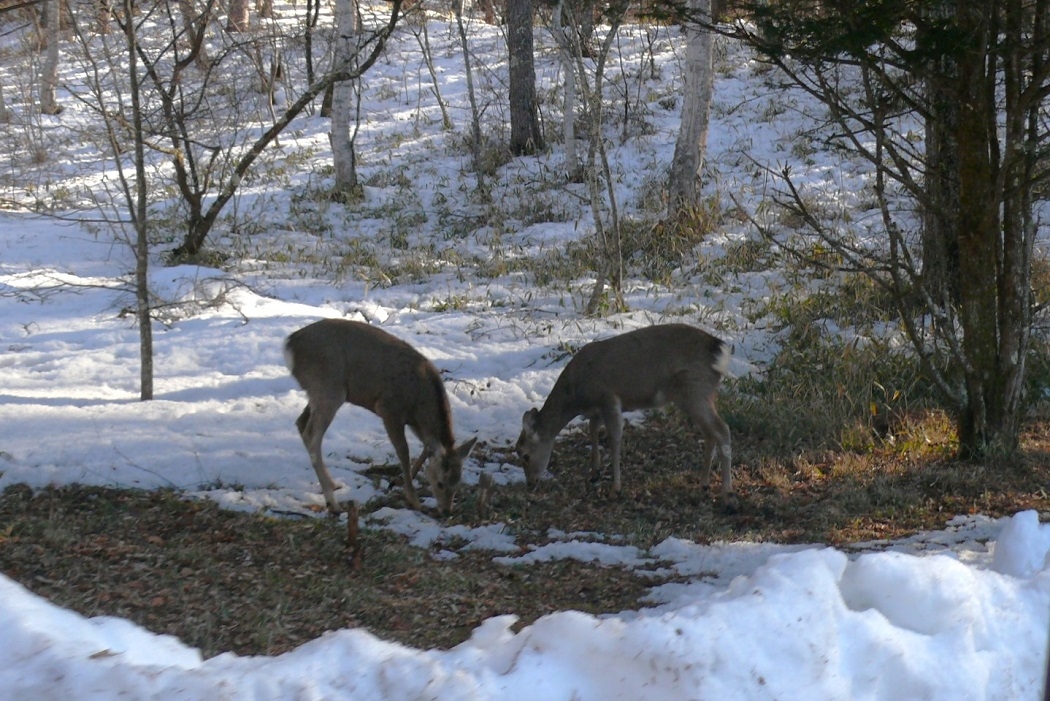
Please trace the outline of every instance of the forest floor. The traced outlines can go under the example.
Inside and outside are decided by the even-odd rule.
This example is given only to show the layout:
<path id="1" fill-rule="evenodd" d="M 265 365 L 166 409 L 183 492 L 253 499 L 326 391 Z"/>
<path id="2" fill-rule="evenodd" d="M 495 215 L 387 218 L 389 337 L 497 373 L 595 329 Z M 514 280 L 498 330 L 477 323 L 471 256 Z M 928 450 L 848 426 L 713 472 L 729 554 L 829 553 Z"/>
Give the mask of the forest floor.
<path id="1" fill-rule="evenodd" d="M 550 612 L 572 609 L 597 614 L 636 608 L 653 581 L 629 569 L 565 560 L 511 567 L 495 563 L 491 552 L 464 549 L 453 559 L 436 558 L 389 531 L 368 529 L 349 534 L 346 519 L 285 517 L 223 510 L 210 501 L 189 500 L 175 492 L 72 487 L 38 490 L 15 486 L 0 494 L 0 571 L 56 604 L 88 616 L 123 616 L 156 633 L 171 633 L 209 657 L 229 650 L 241 655 L 281 654 L 330 630 L 363 626 L 380 637 L 420 648 L 447 648 L 462 642 L 485 618 L 513 612 L 523 626 Z M 623 491 L 611 495 L 609 477 L 590 481 L 585 432 L 569 432 L 556 444 L 551 478 L 529 492 L 522 483 L 497 488 L 483 520 L 478 517 L 473 490 L 465 490 L 448 524 L 504 523 L 521 545 L 546 542 L 549 530 L 620 535 L 626 543 L 645 549 L 673 536 L 705 544 L 718 541 L 813 542 L 848 548 L 852 543 L 897 538 L 941 527 L 959 514 L 1009 515 L 1028 508 L 1050 513 L 1050 421 L 1036 421 L 1025 428 L 1020 455 L 977 462 L 957 462 L 934 442 L 887 440 L 863 455 L 839 451 L 802 452 L 788 460 L 763 458 L 758 437 L 735 436 L 734 500 L 700 489 L 698 472 L 681 463 L 683 441 L 692 440 L 675 415 L 657 412 L 640 425 L 629 424 L 625 429 Z M 385 500 L 360 506 L 362 514 L 387 506 L 404 506 L 398 491 Z"/>

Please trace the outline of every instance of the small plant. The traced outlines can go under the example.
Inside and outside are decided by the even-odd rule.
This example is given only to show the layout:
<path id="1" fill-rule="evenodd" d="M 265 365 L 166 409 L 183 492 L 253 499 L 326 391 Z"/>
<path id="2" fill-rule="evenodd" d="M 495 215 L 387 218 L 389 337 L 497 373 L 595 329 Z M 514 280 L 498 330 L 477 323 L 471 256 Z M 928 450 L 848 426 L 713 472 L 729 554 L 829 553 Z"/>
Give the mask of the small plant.
<path id="1" fill-rule="evenodd" d="M 817 294 L 780 307 L 776 311 L 785 325 L 781 348 L 762 374 L 744 377 L 733 383 L 724 401 L 736 407 L 726 412 L 732 416 L 745 416 L 771 454 L 783 455 L 806 449 L 841 449 L 865 452 L 899 434 L 899 422 L 939 406 L 935 387 L 925 377 L 917 358 L 885 340 L 855 336 L 850 339 L 827 333 L 817 321 L 829 312 L 836 297 L 830 294 Z"/>
<path id="2" fill-rule="evenodd" d="M 621 222 L 623 234 L 622 248 L 624 257 L 633 263 L 647 279 L 660 283 L 670 283 L 673 273 L 696 256 L 696 249 L 719 225 L 721 218 L 721 207 L 719 198 L 715 195 L 697 207 L 680 209 L 674 220 L 657 222 L 654 226 L 647 221 L 626 219 Z"/>
<path id="3" fill-rule="evenodd" d="M 724 248 L 724 255 L 714 261 L 717 268 L 728 272 L 743 273 L 758 272 L 772 269 L 776 267 L 778 261 L 771 242 L 766 239 L 753 239 L 749 238 L 741 241 L 734 241 L 727 244 Z"/>

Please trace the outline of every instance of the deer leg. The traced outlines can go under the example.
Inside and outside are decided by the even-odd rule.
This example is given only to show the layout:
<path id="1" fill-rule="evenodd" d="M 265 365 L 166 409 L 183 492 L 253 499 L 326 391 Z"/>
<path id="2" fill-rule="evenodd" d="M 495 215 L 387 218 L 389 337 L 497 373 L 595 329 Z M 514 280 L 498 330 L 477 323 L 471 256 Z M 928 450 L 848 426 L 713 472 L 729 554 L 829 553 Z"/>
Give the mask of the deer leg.
<path id="1" fill-rule="evenodd" d="M 602 415 L 607 434 L 613 474 L 613 490 L 618 493 L 621 487 L 620 463 L 621 459 L 621 443 L 623 424 L 623 419 L 621 403 L 615 399 L 610 403 L 602 408 Z"/>
<path id="2" fill-rule="evenodd" d="M 714 408 L 713 397 L 703 401 L 691 415 L 703 434 L 705 446 L 705 457 L 701 475 L 701 484 L 706 488 L 710 486 L 710 475 L 712 465 L 717 454 L 719 458 L 722 483 L 722 495 L 728 495 L 732 493 L 731 461 L 732 457 L 730 430 Z"/>
<path id="3" fill-rule="evenodd" d="M 589 433 L 591 440 L 591 469 L 590 480 L 595 483 L 600 479 L 601 473 L 600 446 L 599 437 L 601 425 L 601 421 L 599 417 L 594 417 L 589 420 Z"/>
<path id="4" fill-rule="evenodd" d="M 704 456 L 700 466 L 701 475 L 700 482 L 704 490 L 709 490 L 711 485 L 711 469 L 718 451 L 716 443 L 706 431 L 703 430 Z"/>
<path id="5" fill-rule="evenodd" d="M 329 512 L 333 514 L 338 514 L 340 509 L 334 495 L 335 485 L 324 463 L 321 446 L 323 437 L 342 403 L 325 402 L 309 403 L 297 420 L 296 423 L 321 487 Z"/>
<path id="6" fill-rule="evenodd" d="M 406 500 L 412 509 L 419 511 L 421 507 L 418 497 L 415 491 L 413 479 L 414 475 L 413 467 L 410 462 L 409 450 L 405 436 L 404 425 L 397 421 L 389 420 L 384 417 L 383 421 L 389 438 L 394 448 L 402 468 L 403 476 L 403 488 Z"/>
<path id="7" fill-rule="evenodd" d="M 416 476 L 426 461 L 428 459 L 434 454 L 432 449 L 428 446 L 425 446 L 423 450 L 416 460 L 412 465 L 411 472 L 412 479 L 414 480 Z"/>

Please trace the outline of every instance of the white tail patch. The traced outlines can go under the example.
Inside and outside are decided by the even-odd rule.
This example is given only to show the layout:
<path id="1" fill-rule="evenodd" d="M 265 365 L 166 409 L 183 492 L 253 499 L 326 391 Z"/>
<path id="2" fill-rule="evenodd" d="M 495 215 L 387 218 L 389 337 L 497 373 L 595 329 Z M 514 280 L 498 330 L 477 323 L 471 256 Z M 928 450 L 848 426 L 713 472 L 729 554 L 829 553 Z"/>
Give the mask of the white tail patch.
<path id="1" fill-rule="evenodd" d="M 728 372 L 729 364 L 731 356 L 731 349 L 729 345 L 724 342 L 722 342 L 711 367 L 721 376 L 726 376 Z"/>

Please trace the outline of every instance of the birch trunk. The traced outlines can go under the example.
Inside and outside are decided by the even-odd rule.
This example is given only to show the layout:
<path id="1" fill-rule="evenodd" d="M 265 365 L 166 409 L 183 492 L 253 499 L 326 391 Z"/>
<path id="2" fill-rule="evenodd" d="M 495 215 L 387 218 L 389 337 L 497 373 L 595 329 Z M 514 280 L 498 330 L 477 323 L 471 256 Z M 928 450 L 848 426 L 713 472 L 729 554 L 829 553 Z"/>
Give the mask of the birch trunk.
<path id="1" fill-rule="evenodd" d="M 334 83 L 332 95 L 330 141 L 333 153 L 335 185 L 335 192 L 348 195 L 358 188 L 358 181 L 353 139 L 351 135 L 351 122 L 355 112 L 356 80 L 342 80 Z M 355 0 L 336 0 L 335 7 L 336 38 L 335 47 L 335 61 L 337 66 L 346 64 L 352 61 L 356 52 L 356 42 L 359 28 L 357 22 L 357 4 Z"/>
<path id="2" fill-rule="evenodd" d="M 681 125 L 670 170 L 668 189 L 669 214 L 674 218 L 680 209 L 697 207 L 700 203 L 700 175 L 706 150 L 713 88 L 713 35 L 691 21 L 682 26 L 687 42 L 684 75 L 684 90 Z M 689 15 L 711 18 L 711 0 L 689 0 Z"/>
<path id="3" fill-rule="evenodd" d="M 61 112 L 61 107 L 57 102 L 56 96 L 59 55 L 60 24 L 59 17 L 59 0 L 47 0 L 44 5 L 44 20 L 46 39 L 45 59 L 41 68 L 40 93 L 40 107 L 42 114 L 55 115 Z"/>

